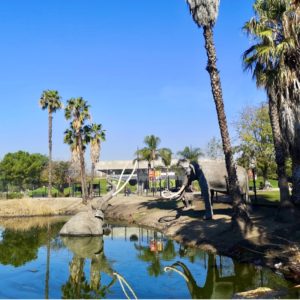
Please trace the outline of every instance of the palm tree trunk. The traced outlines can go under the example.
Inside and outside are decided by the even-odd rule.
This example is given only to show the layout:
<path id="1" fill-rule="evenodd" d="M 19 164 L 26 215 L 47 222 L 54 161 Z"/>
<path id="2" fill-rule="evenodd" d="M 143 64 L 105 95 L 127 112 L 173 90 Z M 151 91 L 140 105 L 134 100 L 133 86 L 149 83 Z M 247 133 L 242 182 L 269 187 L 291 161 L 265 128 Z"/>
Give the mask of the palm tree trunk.
<path id="1" fill-rule="evenodd" d="M 79 133 L 78 140 L 79 151 L 80 161 L 81 179 L 82 191 L 82 195 L 83 203 L 86 204 L 87 204 L 87 190 L 86 181 L 85 166 L 84 153 L 82 139 L 81 135 Z"/>
<path id="2" fill-rule="evenodd" d="M 277 105 L 276 96 L 271 90 L 268 94 L 269 100 L 269 113 L 272 130 L 273 135 L 275 152 L 275 156 L 277 167 L 278 183 L 280 191 L 280 206 L 283 207 L 291 205 L 287 175 L 286 174 L 286 163 L 287 151 L 283 139 L 281 132 L 280 125 L 278 109 Z"/>
<path id="3" fill-rule="evenodd" d="M 52 121 L 53 119 L 52 112 L 49 112 L 48 121 L 48 141 L 49 157 L 49 161 L 48 170 L 49 174 L 48 191 L 48 197 L 52 198 Z"/>
<path id="4" fill-rule="evenodd" d="M 233 204 L 233 214 L 232 219 L 234 224 L 238 221 L 242 221 L 246 223 L 246 224 L 251 222 L 248 213 L 247 208 L 243 201 L 238 183 L 236 168 L 234 163 L 230 139 L 227 124 L 224 106 L 221 83 L 220 79 L 219 72 L 216 65 L 217 60 L 216 51 L 213 38 L 213 26 L 204 26 L 203 28 L 204 32 L 205 46 L 208 58 L 207 70 L 210 76 L 211 84 L 212 91 L 214 100 L 216 107 L 217 114 L 223 146 L 223 149 L 225 157 L 226 167 L 228 175 L 229 187 L 229 193 L 232 198 Z"/>
<path id="5" fill-rule="evenodd" d="M 91 167 L 91 183 L 90 192 L 89 196 L 91 197 L 93 194 L 93 185 L 95 170 L 95 164 L 96 163 L 92 162 Z"/>
<path id="6" fill-rule="evenodd" d="M 293 151 L 292 155 L 292 183 L 293 187 L 292 192 L 292 201 L 296 204 L 300 204 L 300 155 L 299 151 Z"/>

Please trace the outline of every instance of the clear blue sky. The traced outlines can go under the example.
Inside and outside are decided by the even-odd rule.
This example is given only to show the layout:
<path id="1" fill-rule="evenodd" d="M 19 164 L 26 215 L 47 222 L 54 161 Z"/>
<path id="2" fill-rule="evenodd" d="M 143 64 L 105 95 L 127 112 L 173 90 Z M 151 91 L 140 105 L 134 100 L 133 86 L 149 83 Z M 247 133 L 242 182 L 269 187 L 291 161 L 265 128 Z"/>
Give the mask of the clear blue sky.
<path id="1" fill-rule="evenodd" d="M 0 51 L 0 78 L 1 100 L 0 137 L 1 141 L 0 158 L 7 152 L 22 150 L 47 154 L 47 113 L 39 109 L 38 100 L 44 89 L 57 89 L 65 101 L 71 97 L 83 96 L 90 104 L 94 122 L 102 123 L 107 132 L 107 142 L 103 144 L 102 159 L 131 159 L 137 146 L 142 147 L 144 135 L 153 134 L 161 137 L 163 147 L 170 147 L 175 153 L 187 145 L 204 147 L 212 136 L 220 137 L 208 74 L 205 70 L 206 56 L 203 45 L 202 30 L 197 28 L 192 19 L 184 0 L 36 0 L 2 0 L 1 4 L 0 23 L 1 46 Z M 215 40 L 218 56 L 218 64 L 221 74 L 228 123 L 232 123 L 243 106 L 257 104 L 265 99 L 264 93 L 257 89 L 249 74 L 243 73 L 241 61 L 242 52 L 251 44 L 240 28 L 253 15 L 252 8 L 253 0 L 221 0 L 220 14 L 215 29 Z M 63 142 L 63 132 L 68 125 L 61 111 L 54 116 L 54 159 L 69 159 L 69 149 Z"/>

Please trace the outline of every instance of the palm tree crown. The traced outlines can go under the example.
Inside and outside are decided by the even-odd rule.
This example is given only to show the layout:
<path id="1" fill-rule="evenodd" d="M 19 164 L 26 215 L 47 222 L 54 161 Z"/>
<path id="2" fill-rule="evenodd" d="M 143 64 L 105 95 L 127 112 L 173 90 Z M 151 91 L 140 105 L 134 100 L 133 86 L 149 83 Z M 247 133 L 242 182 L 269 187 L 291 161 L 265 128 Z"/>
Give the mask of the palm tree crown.
<path id="1" fill-rule="evenodd" d="M 188 6 L 189 4 L 190 11 L 195 22 L 199 27 L 209 26 L 214 25 L 215 22 L 218 16 L 218 15 L 220 0 L 187 0 Z"/>
<path id="2" fill-rule="evenodd" d="M 158 159 L 159 155 L 158 145 L 159 145 L 161 141 L 160 138 L 153 135 L 148 135 L 150 136 L 146 136 L 144 140 L 144 144 L 147 146 L 143 148 L 138 150 L 136 153 L 138 156 L 138 160 L 144 160 L 148 162 L 148 163 L 150 167 L 151 162 L 152 162 Z"/>
<path id="3" fill-rule="evenodd" d="M 77 98 L 72 98 L 68 100 L 67 105 L 65 109 L 65 118 L 68 120 L 73 119 L 72 123 L 75 130 L 78 131 L 83 125 L 86 120 L 90 119 L 89 107 L 90 107 L 85 100 L 81 97 Z"/>
<path id="4" fill-rule="evenodd" d="M 102 129 L 102 124 L 93 124 L 90 126 L 90 130 L 91 150 L 91 159 L 93 163 L 97 163 L 99 160 L 101 148 L 101 141 L 105 141 L 106 137 L 105 130 Z"/>
<path id="5" fill-rule="evenodd" d="M 201 149 L 199 148 L 193 148 L 191 145 L 190 147 L 186 146 L 183 151 L 179 151 L 177 154 L 181 157 L 181 159 L 189 160 L 191 162 L 198 162 L 199 157 L 204 155 Z"/>
<path id="6" fill-rule="evenodd" d="M 48 109 L 49 114 L 50 113 L 53 113 L 62 108 L 61 98 L 57 90 L 44 90 L 42 94 L 39 102 L 42 109 L 44 110 Z"/>

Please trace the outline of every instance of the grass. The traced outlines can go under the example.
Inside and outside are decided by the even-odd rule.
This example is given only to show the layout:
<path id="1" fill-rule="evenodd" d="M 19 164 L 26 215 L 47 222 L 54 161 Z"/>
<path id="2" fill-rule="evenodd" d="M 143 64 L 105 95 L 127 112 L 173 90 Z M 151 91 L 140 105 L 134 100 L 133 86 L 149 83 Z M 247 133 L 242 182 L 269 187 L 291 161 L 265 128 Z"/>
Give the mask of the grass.
<path id="1" fill-rule="evenodd" d="M 254 195 L 253 191 L 252 193 L 251 191 L 250 195 L 253 204 L 268 204 L 272 205 L 280 202 L 280 194 L 279 190 L 273 191 L 259 191 L 258 189 L 257 194 L 257 202 L 255 202 Z"/>
<path id="2" fill-rule="evenodd" d="M 274 179 L 268 179 L 268 180 L 272 186 L 274 188 L 278 188 L 278 180 Z M 259 177 L 258 176 L 256 180 L 256 184 L 257 190 L 260 186 L 260 184 L 264 182 L 263 179 L 264 178 L 260 176 Z M 249 180 L 249 187 L 252 188 L 253 188 L 253 180 Z"/>
<path id="3" fill-rule="evenodd" d="M 43 216 L 64 215 L 73 213 L 77 211 L 83 207 L 81 199 L 69 198 L 38 199 L 32 198 L 25 198 L 23 199 L 4 200 L 0 201 L 0 217 L 6 217 L 39 216 Z"/>

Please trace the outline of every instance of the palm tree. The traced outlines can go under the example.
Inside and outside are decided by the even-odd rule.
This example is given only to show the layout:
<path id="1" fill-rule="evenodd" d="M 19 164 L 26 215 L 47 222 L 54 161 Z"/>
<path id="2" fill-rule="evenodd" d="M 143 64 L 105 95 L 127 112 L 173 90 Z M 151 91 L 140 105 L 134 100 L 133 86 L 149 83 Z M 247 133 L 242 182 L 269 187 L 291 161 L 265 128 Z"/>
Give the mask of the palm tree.
<path id="1" fill-rule="evenodd" d="M 101 147 L 101 141 L 105 141 L 106 137 L 105 130 L 102 129 L 102 124 L 92 124 L 91 127 L 91 131 L 90 135 L 91 141 L 91 160 L 92 164 L 91 169 L 91 191 L 93 188 L 93 184 L 95 169 L 95 164 L 99 162 Z"/>
<path id="2" fill-rule="evenodd" d="M 169 169 L 171 165 L 172 161 L 172 151 L 168 148 L 161 148 L 163 149 L 159 149 L 159 156 L 160 156 L 163 163 L 167 170 L 167 188 L 168 190 L 170 186 L 169 181 Z"/>
<path id="3" fill-rule="evenodd" d="M 48 140 L 49 158 L 48 173 L 49 171 L 48 193 L 48 197 L 52 197 L 52 129 L 53 113 L 62 108 L 61 98 L 57 90 L 47 90 L 42 93 L 39 103 L 42 109 L 44 110 L 48 109 Z"/>
<path id="4" fill-rule="evenodd" d="M 71 120 L 70 129 L 65 131 L 65 137 L 64 142 L 70 145 L 73 156 L 79 158 L 81 178 L 83 203 L 87 204 L 87 196 L 88 198 L 86 182 L 85 163 L 84 157 L 85 149 L 85 145 L 89 143 L 90 139 L 91 127 L 85 124 L 86 120 L 90 119 L 89 106 L 85 100 L 81 97 L 79 98 L 72 98 L 67 101 L 67 105 L 65 109 L 65 117 L 67 120 Z"/>
<path id="5" fill-rule="evenodd" d="M 137 156 L 139 161 L 147 161 L 148 163 L 148 177 L 149 179 L 149 174 L 151 167 L 154 168 L 154 161 L 158 159 L 159 155 L 159 151 L 158 146 L 161 142 L 160 138 L 155 136 L 156 135 L 149 135 L 144 138 L 144 144 L 147 146 L 143 148 L 136 151 L 135 155 Z"/>
<path id="6" fill-rule="evenodd" d="M 251 70 L 258 86 L 265 88 L 269 99 L 269 111 L 273 133 L 280 193 L 281 207 L 290 206 L 290 200 L 285 166 L 288 154 L 291 155 L 293 166 L 293 200 L 300 201 L 300 148 L 299 144 L 300 132 L 295 130 L 300 122 L 299 108 L 300 100 L 299 94 L 300 84 L 300 74 L 299 70 L 300 66 L 299 40 L 300 34 L 299 26 L 300 12 L 296 2 L 293 6 L 289 0 L 257 0 L 254 5 L 256 16 L 246 23 L 244 28 L 248 34 L 254 38 L 255 44 L 248 49 L 244 54 L 244 64 L 246 70 Z"/>
<path id="7" fill-rule="evenodd" d="M 233 153 L 230 140 L 226 118 L 225 112 L 220 78 L 216 63 L 217 59 L 213 36 L 213 29 L 218 15 L 220 0 L 187 0 L 193 18 L 198 27 L 202 27 L 205 41 L 205 47 L 208 59 L 207 68 L 206 68 L 210 76 L 212 91 L 217 113 L 222 142 L 228 176 L 229 188 L 229 194 L 231 195 L 233 202 L 233 215 L 232 217 L 234 225 L 239 220 L 250 224 L 250 220 L 246 206 L 243 201 L 238 183 L 236 168 L 233 158 Z"/>
<path id="8" fill-rule="evenodd" d="M 180 157 L 183 160 L 187 160 L 191 162 L 198 162 L 199 157 L 204 155 L 201 149 L 199 148 L 194 148 L 191 146 L 186 146 L 182 151 L 178 151 L 177 153 Z"/>

